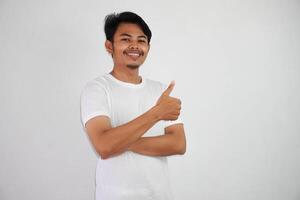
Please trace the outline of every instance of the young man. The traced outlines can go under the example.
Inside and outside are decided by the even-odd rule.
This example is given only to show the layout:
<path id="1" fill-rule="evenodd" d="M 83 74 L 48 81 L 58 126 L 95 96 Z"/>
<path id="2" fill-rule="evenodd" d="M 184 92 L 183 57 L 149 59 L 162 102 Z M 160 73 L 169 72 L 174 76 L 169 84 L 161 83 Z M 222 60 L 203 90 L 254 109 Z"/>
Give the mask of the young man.
<path id="1" fill-rule="evenodd" d="M 114 65 L 111 72 L 100 76 L 93 80 L 88 82 L 81 95 L 81 117 L 83 125 L 96 152 L 100 155 L 96 171 L 96 200 L 171 200 L 172 196 L 168 177 L 167 156 L 185 153 L 186 144 L 183 124 L 179 118 L 181 106 L 180 99 L 169 96 L 174 86 L 174 81 L 168 86 L 156 81 L 139 76 L 139 68 L 145 60 L 150 48 L 151 32 L 148 26 L 141 17 L 129 11 L 117 14 L 110 14 L 105 18 L 106 49 L 112 57 Z"/>

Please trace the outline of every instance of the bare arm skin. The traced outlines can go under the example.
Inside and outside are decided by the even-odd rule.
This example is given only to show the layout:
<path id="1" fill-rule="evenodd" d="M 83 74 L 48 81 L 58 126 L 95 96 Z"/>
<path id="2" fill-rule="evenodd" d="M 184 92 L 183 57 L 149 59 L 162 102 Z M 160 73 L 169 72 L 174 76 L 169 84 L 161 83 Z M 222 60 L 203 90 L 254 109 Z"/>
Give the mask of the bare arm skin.
<path id="1" fill-rule="evenodd" d="M 85 125 L 89 138 L 95 149 L 101 157 L 102 159 L 106 159 L 117 154 L 121 153 L 125 151 L 135 142 L 148 130 L 156 123 L 161 120 L 176 120 L 180 114 L 181 104 L 180 100 L 169 96 L 174 86 L 174 83 L 171 83 L 161 96 L 158 101 L 156 105 L 146 112 L 133 120 L 127 123 L 114 128 L 112 128 L 109 117 L 104 116 L 98 116 L 89 120 Z"/>
<path id="2" fill-rule="evenodd" d="M 183 124 L 175 124 L 170 126 L 165 129 L 165 135 L 156 136 L 152 137 L 142 137 L 140 138 L 128 148 L 128 150 L 141 154 L 149 156 L 167 156 L 179 154 L 181 155 L 185 153 L 186 149 L 186 141 L 185 137 Z"/>
<path id="3" fill-rule="evenodd" d="M 106 159 L 116 154 L 123 152 L 129 146 L 139 138 L 159 120 L 157 114 L 156 116 L 155 107 L 135 119 L 127 123 L 117 127 L 112 128 L 109 117 L 103 116 L 96 117 L 88 121 L 86 125 L 87 132 L 92 143 L 98 153 L 102 159 Z"/>

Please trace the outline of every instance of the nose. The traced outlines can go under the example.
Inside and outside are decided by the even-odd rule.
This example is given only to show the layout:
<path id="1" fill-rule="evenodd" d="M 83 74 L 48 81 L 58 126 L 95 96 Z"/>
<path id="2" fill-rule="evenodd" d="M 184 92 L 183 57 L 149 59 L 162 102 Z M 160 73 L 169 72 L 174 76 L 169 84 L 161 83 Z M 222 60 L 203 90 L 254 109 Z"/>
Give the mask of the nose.
<path id="1" fill-rule="evenodd" d="M 129 48 L 132 49 L 138 49 L 139 45 L 138 47 L 138 42 L 133 40 L 134 41 L 131 41 Z"/>

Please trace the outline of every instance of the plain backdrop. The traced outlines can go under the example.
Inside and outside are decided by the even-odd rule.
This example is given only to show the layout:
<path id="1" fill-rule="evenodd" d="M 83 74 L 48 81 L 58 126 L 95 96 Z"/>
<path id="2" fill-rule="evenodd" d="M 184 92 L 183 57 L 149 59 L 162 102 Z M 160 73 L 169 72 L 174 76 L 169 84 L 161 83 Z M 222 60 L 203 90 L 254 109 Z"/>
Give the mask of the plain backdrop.
<path id="1" fill-rule="evenodd" d="M 0 200 L 7 200 L 94 200 L 94 180 L 97 157 L 80 123 L 79 96 L 86 82 L 112 69 L 112 61 L 104 47 L 105 36 L 103 31 L 104 17 L 111 12 L 132 11 L 142 16 L 150 27 L 153 33 L 150 52 L 146 61 L 141 67 L 141 75 L 167 84 L 174 79 L 176 83 L 173 95 L 182 99 L 183 105 L 182 116 L 184 120 L 187 140 L 187 153 L 183 156 L 173 156 L 168 159 L 175 200 L 300 200 L 300 194 L 300 1 L 235 0 L 191 1 L 142 1 L 112 0 L 108 1 L 94 0 L 54 0 L 50 1 L 26 0 L 0 0 Z"/>

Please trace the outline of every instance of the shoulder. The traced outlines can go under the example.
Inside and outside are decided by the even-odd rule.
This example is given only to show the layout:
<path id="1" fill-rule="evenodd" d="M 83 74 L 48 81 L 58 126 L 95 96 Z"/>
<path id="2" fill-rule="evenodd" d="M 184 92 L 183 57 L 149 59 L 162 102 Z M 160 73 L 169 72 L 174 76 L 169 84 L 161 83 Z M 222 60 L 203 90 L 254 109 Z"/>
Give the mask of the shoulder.
<path id="1" fill-rule="evenodd" d="M 97 77 L 92 79 L 87 82 L 84 88 L 85 88 L 93 86 L 106 87 L 108 83 L 107 84 L 107 79 L 106 81 L 105 75 L 101 75 Z"/>
<path id="2" fill-rule="evenodd" d="M 151 87 L 151 88 L 155 88 L 156 90 L 160 90 L 160 91 L 165 89 L 167 86 L 166 84 L 160 81 L 154 80 L 147 78 L 147 85 Z"/>
<path id="3" fill-rule="evenodd" d="M 108 82 L 105 75 L 101 75 L 99 76 L 94 78 L 88 81 L 87 82 L 85 85 L 83 90 L 89 89 L 90 88 L 94 88 L 98 87 L 103 88 L 107 88 L 108 84 Z"/>
<path id="4" fill-rule="evenodd" d="M 83 88 L 81 92 L 81 96 L 82 96 L 93 93 L 105 93 L 107 92 L 108 84 L 107 79 L 106 81 L 105 75 L 101 75 L 88 81 L 86 83 Z"/>

